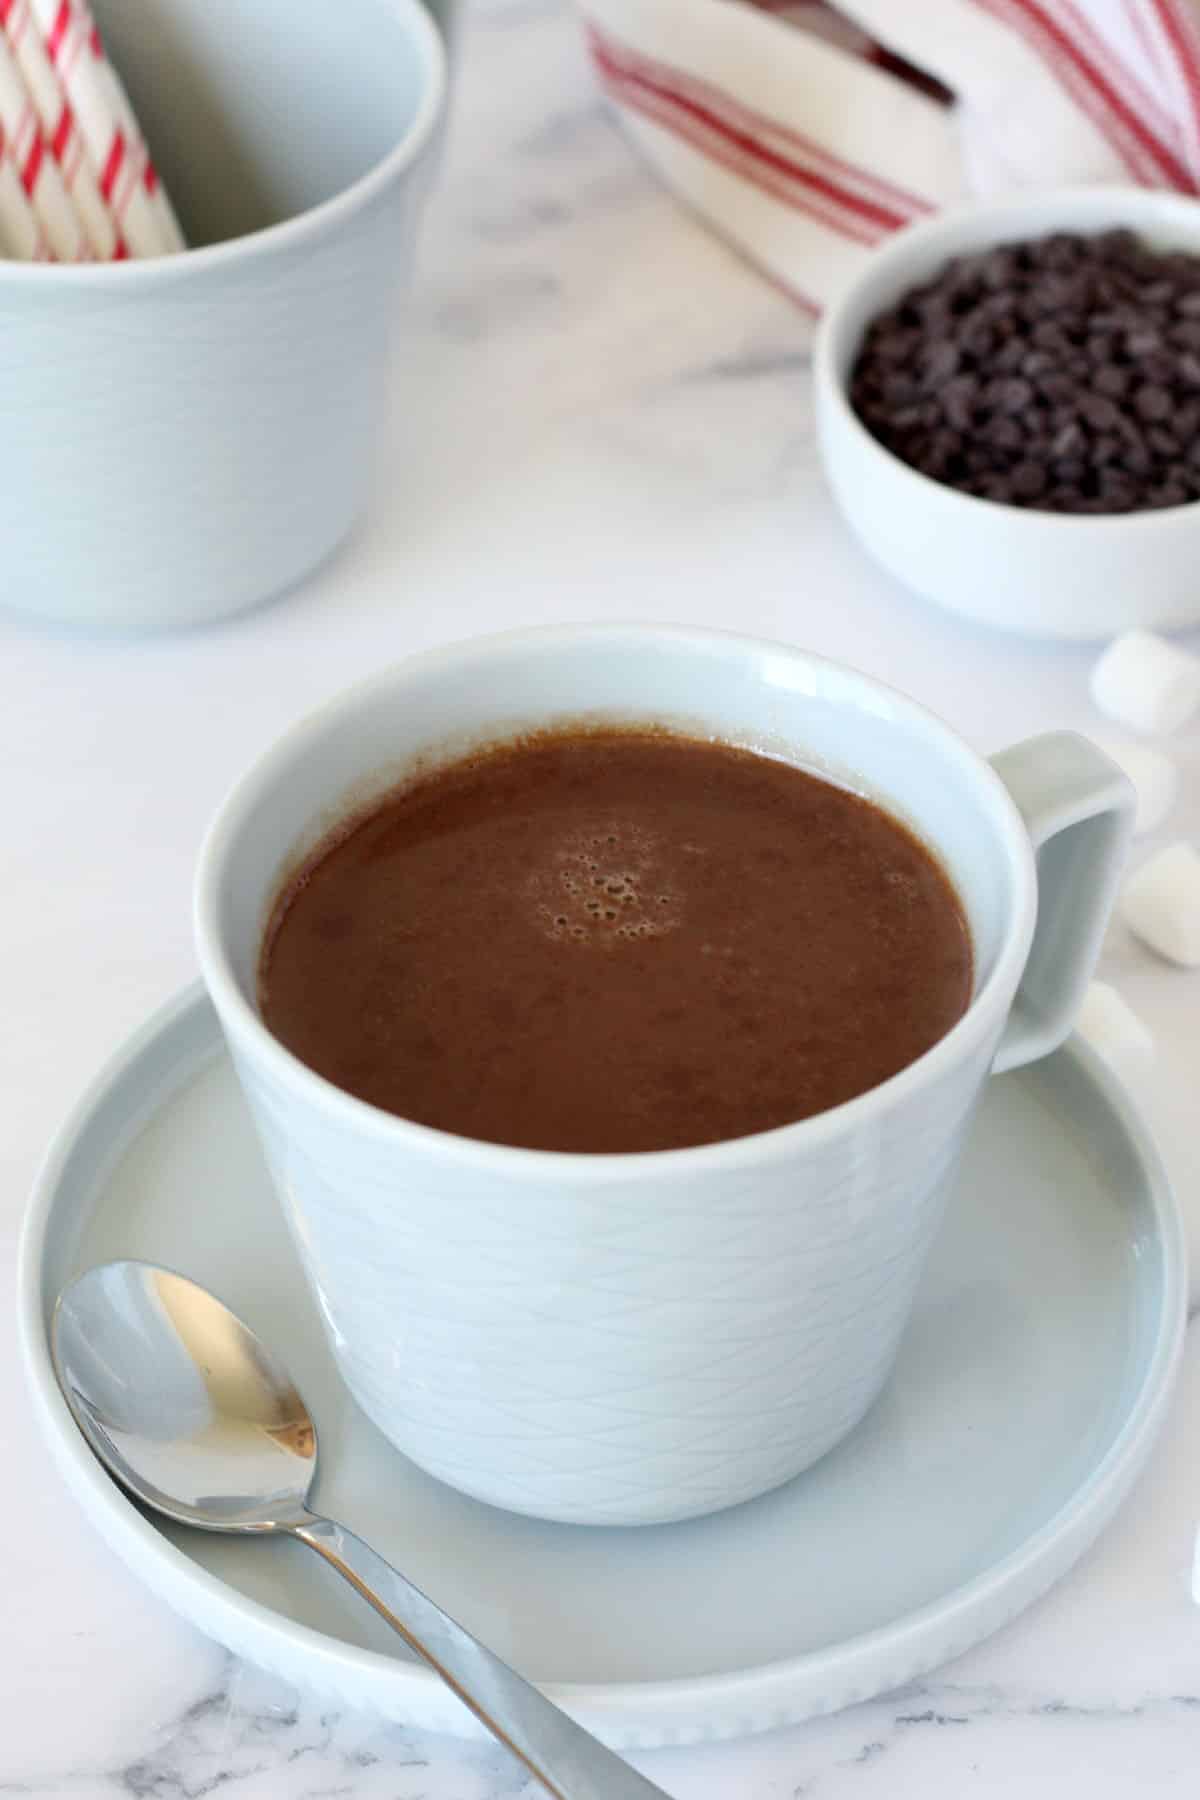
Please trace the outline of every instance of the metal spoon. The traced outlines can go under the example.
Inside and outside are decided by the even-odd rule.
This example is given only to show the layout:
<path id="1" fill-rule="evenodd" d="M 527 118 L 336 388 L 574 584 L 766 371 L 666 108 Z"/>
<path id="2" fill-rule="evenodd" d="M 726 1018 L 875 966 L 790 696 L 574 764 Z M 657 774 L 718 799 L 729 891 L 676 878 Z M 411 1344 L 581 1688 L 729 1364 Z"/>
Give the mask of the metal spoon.
<path id="1" fill-rule="evenodd" d="M 343 1527 L 310 1511 L 306 1502 L 316 1472 L 316 1429 L 289 1375 L 247 1327 L 210 1293 L 173 1272 L 132 1260 L 94 1267 L 67 1287 L 59 1299 L 53 1320 L 52 1353 L 59 1384 L 80 1429 L 100 1460 L 134 1496 L 176 1522 L 218 1532 L 289 1535 L 315 1550 L 353 1586 L 447 1684 L 496 1738 L 511 1750 L 558 1800 L 667 1800 L 662 1790 L 635 1772 L 471 1636 L 371 1548 Z"/>

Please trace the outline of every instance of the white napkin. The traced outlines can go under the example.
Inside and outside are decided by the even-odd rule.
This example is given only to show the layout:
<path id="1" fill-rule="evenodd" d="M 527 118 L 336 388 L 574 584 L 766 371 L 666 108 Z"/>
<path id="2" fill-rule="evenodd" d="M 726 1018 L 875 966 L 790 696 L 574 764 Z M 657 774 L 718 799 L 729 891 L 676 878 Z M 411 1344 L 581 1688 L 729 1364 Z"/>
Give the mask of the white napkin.
<path id="1" fill-rule="evenodd" d="M 901 225 L 962 198 L 1030 185 L 1105 181 L 1200 191 L 1200 0 L 838 0 L 836 7 L 807 0 L 580 0 L 596 74 L 640 151 L 676 195 L 801 301 L 817 309 L 854 273 L 879 238 Z"/>

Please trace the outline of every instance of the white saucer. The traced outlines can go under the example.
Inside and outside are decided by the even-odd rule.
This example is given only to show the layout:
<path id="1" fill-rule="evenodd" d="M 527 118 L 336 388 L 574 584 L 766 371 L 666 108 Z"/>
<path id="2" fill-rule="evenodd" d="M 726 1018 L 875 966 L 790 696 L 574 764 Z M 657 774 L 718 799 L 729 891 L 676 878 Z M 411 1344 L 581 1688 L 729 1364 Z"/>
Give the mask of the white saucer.
<path id="1" fill-rule="evenodd" d="M 467 1735 L 469 1716 L 332 1573 L 296 1545 L 222 1539 L 166 1526 L 140 1513 L 93 1461 L 57 1393 L 47 1353 L 47 1325 L 57 1291 L 76 1271 L 116 1255 L 166 1263 L 213 1287 L 292 1365 L 318 1422 L 322 1454 L 319 1504 L 369 1539 L 485 1640 L 614 1745 L 647 1746 L 750 1733 L 837 1708 L 914 1678 L 994 1631 L 1059 1578 L 1105 1526 L 1143 1464 L 1163 1417 L 1185 1318 L 1185 1259 L 1179 1220 L 1153 1146 L 1118 1086 L 1085 1051 L 1073 1047 L 1029 1072 L 993 1080 L 893 1379 L 867 1420 L 838 1450 L 783 1491 L 703 1521 L 637 1530 L 590 1530 L 526 1521 L 458 1496 L 407 1464 L 356 1411 L 336 1377 L 207 1001 L 193 989 L 157 1015 L 107 1067 L 66 1126 L 45 1167 L 26 1227 L 20 1278 L 22 1344 L 37 1405 L 60 1469 L 99 1529 L 140 1578 L 210 1635 L 295 1682 L 410 1723 Z"/>

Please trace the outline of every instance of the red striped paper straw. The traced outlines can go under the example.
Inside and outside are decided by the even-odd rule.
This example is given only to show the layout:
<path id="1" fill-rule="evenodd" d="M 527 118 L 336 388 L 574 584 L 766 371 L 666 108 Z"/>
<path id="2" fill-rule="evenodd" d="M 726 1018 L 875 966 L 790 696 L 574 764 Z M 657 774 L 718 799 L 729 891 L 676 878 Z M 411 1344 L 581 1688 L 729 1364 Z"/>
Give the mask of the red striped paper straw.
<path id="1" fill-rule="evenodd" d="M 184 241 L 156 174 L 123 89 L 105 55 L 100 35 L 83 0 L 28 0 L 50 60 L 68 96 L 100 190 L 132 255 L 149 258 L 185 248 Z"/>
<path id="2" fill-rule="evenodd" d="M 48 148 L 32 101 L 27 91 L 6 37 L 0 32 L 0 126 L 11 149 L 22 186 L 55 257 L 65 263 L 93 260 L 91 247 L 65 185 L 60 170 Z"/>
<path id="3" fill-rule="evenodd" d="M 113 214 L 102 197 L 68 99 L 34 23 L 27 0 L 0 0 L 0 27 L 7 36 L 51 152 L 62 171 L 63 180 L 82 223 L 94 256 L 103 261 L 122 259 L 127 253 Z"/>
<path id="4" fill-rule="evenodd" d="M 18 167 L 10 151 L 4 133 L 0 129 L 0 250 L 6 258 L 28 262 L 52 260 L 52 255 L 22 182 Z"/>
<path id="5" fill-rule="evenodd" d="M 89 49 L 107 88 L 118 127 L 123 134 L 142 186 L 148 195 L 162 234 L 172 253 L 185 250 L 186 242 L 168 196 L 159 177 L 127 93 L 114 66 L 108 58 L 99 32 L 85 0 L 73 0 L 87 27 Z"/>

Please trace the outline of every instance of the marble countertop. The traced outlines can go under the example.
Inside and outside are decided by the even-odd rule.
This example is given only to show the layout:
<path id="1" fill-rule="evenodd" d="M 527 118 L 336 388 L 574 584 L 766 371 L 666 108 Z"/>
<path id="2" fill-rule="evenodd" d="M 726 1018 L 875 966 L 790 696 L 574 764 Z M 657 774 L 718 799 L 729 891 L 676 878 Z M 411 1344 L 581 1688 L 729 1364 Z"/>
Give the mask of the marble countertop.
<path id="1" fill-rule="evenodd" d="M 105 644 L 0 620 L 0 758 L 7 807 L 0 847 L 5 1005 L 0 1030 L 0 1267 L 11 1280 L 21 1208 L 46 1140 L 97 1064 L 169 993 L 193 977 L 188 884 L 202 827 L 236 772 L 294 716 L 351 679 L 412 649 L 509 624 L 630 615 L 737 627 L 801 642 L 884 675 L 933 705 L 983 750 L 1038 728 L 1097 726 L 1087 696 L 1088 651 L 988 636 L 910 599 L 867 565 L 833 514 L 814 456 L 807 368 L 809 322 L 667 200 L 639 166 L 594 95 L 572 16 L 558 0 L 491 0 L 466 18 L 453 133 L 395 371 L 389 436 L 368 522 L 340 559 L 280 604 L 222 628 L 170 640 Z M 1010 1793 L 1037 1800 L 1073 1787 L 1104 1800 L 1135 1793 L 1194 1794 L 1200 1762 L 1200 1613 L 1190 1599 L 1190 1562 L 1200 1510 L 1200 1325 L 1193 1325 L 1171 1418 L 1146 1476 L 1098 1546 L 1054 1592 L 998 1637 L 920 1685 L 829 1719 L 750 1742 L 644 1756 L 646 1771 L 678 1800 L 792 1800 Z M 386 1727 L 291 1691 L 208 1643 L 142 1591 L 94 1537 L 54 1475 L 29 1415 L 11 1337 L 0 1360 L 0 1552 L 5 1600 L 0 1653 L 0 1796 L 252 1800 L 496 1800 L 533 1791 L 498 1750 Z M 1141 1084 L 1186 1208 L 1200 1225 L 1192 1144 L 1200 981 L 1159 966 L 1114 928 L 1105 964 L 1157 1033 L 1158 1062 Z M 1188 796 L 1170 830 L 1200 836 L 1200 729 L 1177 741 Z"/>

